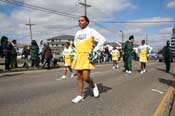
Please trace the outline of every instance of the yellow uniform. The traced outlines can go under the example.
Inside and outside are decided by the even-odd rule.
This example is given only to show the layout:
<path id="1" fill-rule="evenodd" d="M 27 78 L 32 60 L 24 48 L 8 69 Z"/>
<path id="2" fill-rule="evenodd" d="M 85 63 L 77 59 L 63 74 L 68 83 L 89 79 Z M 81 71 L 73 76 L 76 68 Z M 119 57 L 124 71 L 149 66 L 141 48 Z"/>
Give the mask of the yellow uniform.
<path id="1" fill-rule="evenodd" d="M 116 48 L 114 51 L 113 49 L 111 53 L 112 55 L 112 60 L 118 60 L 119 54 L 119 52 Z"/>
<path id="2" fill-rule="evenodd" d="M 95 65 L 91 63 L 90 62 L 88 58 L 88 54 L 93 50 L 95 51 L 99 49 L 104 44 L 105 40 L 105 38 L 100 34 L 93 29 L 92 29 L 88 27 L 85 28 L 77 32 L 74 39 L 75 50 L 75 54 L 74 59 L 72 63 L 72 68 L 77 70 L 90 69 L 94 69 L 95 67 Z M 93 49 L 94 40 L 98 42 L 97 46 Z"/>
<path id="3" fill-rule="evenodd" d="M 73 48 L 68 47 L 70 48 L 66 48 L 65 46 L 63 53 L 64 57 L 64 66 L 71 66 L 71 61 L 70 56 L 72 49 Z"/>
<path id="4" fill-rule="evenodd" d="M 138 47 L 139 55 L 139 61 L 142 62 L 147 62 L 147 53 L 149 52 L 150 53 L 152 49 L 150 46 L 146 45 L 141 45 Z"/>

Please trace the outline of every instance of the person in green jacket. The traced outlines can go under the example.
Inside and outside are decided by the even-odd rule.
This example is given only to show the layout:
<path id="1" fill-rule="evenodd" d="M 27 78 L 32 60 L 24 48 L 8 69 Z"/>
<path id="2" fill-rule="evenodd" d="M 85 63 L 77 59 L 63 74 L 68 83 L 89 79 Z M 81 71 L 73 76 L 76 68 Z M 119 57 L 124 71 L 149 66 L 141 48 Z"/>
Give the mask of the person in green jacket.
<path id="1" fill-rule="evenodd" d="M 35 67 L 34 66 L 39 68 L 39 49 L 38 45 L 35 40 L 32 40 L 30 48 L 31 59 L 32 61 L 31 67 Z"/>
<path id="2" fill-rule="evenodd" d="M 123 56 L 124 60 L 123 58 L 124 62 L 124 65 L 126 73 L 127 73 L 131 74 L 132 72 L 132 57 L 133 49 L 134 37 L 132 34 L 129 38 L 129 41 L 128 39 L 122 47 L 124 54 L 124 58 Z"/>
<path id="3" fill-rule="evenodd" d="M 170 41 L 168 40 L 167 39 L 166 46 L 164 46 L 164 48 L 162 50 L 163 55 L 165 64 L 166 66 L 166 72 L 169 72 L 170 71 L 171 63 L 171 54 Z"/>

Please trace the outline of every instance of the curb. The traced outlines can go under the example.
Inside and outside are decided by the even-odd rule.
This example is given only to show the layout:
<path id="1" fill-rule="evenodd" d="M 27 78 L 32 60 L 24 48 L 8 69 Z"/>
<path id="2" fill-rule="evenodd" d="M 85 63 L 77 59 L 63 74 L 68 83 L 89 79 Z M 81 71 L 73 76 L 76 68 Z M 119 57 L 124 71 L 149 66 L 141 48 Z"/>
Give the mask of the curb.
<path id="1" fill-rule="evenodd" d="M 153 115 L 154 116 L 169 116 L 170 114 L 170 109 L 171 109 L 174 98 L 175 88 L 173 87 L 169 87 L 167 91 L 159 105 Z"/>

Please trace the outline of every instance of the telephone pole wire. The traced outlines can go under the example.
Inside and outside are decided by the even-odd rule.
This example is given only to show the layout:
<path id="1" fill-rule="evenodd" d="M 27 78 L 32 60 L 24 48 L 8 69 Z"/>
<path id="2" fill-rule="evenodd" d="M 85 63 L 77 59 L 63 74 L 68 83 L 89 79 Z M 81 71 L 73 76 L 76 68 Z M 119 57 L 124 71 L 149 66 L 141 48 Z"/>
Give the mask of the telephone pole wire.
<path id="1" fill-rule="evenodd" d="M 91 7 L 91 5 L 87 4 L 87 0 L 84 0 L 84 4 L 83 2 L 79 2 L 80 5 L 84 6 L 84 13 L 86 17 L 87 15 L 87 7 Z"/>
<path id="2" fill-rule="evenodd" d="M 29 27 L 30 31 L 31 41 L 33 40 L 32 35 L 32 26 L 36 25 L 34 24 L 32 24 L 30 20 L 30 17 L 29 19 L 29 23 L 24 25 L 30 26 Z"/>

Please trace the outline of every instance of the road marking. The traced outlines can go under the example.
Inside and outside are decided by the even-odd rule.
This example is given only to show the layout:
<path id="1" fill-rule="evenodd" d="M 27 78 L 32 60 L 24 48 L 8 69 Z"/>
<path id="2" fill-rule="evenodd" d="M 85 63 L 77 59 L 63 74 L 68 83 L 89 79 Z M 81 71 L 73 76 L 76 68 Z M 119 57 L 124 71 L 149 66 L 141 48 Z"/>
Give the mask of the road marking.
<path id="1" fill-rule="evenodd" d="M 162 94 L 165 93 L 156 89 L 152 89 L 152 91 L 158 92 L 158 93 Z"/>
<path id="2" fill-rule="evenodd" d="M 97 74 L 102 72 L 92 72 L 94 73 L 90 73 L 93 74 Z"/>
<path id="3" fill-rule="evenodd" d="M 170 101 L 171 98 L 173 94 L 174 90 L 174 88 L 173 87 L 169 87 L 165 95 L 160 103 L 153 116 L 163 116 L 166 109 L 168 105 L 168 104 L 165 102 Z"/>

